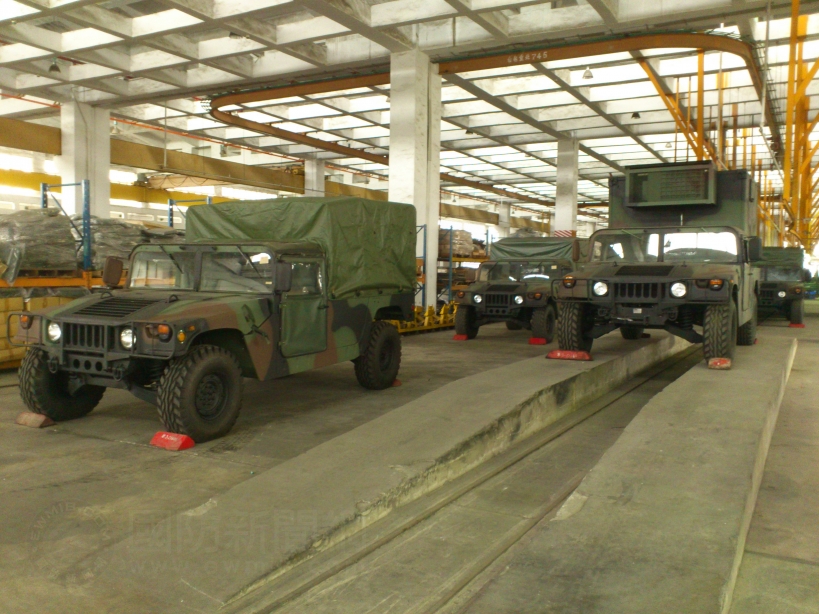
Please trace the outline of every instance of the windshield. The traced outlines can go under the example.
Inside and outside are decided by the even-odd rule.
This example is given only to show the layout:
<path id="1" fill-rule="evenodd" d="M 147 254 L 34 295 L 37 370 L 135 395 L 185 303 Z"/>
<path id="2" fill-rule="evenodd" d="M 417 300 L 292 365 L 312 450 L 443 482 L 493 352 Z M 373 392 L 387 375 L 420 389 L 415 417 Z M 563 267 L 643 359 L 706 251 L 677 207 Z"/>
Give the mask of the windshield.
<path id="1" fill-rule="evenodd" d="M 763 267 L 764 281 L 784 282 L 789 281 L 795 282 L 798 281 L 802 281 L 803 272 L 801 267 Z"/>
<path id="2" fill-rule="evenodd" d="M 592 248 L 592 262 L 624 262 L 717 263 L 736 263 L 738 258 L 738 243 L 736 235 L 729 231 L 712 231 L 679 229 L 664 231 L 614 231 L 597 234 Z"/>
<path id="3" fill-rule="evenodd" d="M 196 290 L 195 275 L 197 254 L 201 252 L 201 275 L 198 290 L 206 292 L 248 293 L 269 293 L 273 291 L 274 260 L 266 248 L 257 246 L 250 247 L 220 246 L 194 249 L 163 245 L 159 250 L 145 249 L 137 251 L 133 259 L 130 284 L 131 288 L 167 290 Z"/>
<path id="4" fill-rule="evenodd" d="M 195 251 L 182 251 L 179 246 L 168 246 L 164 247 L 164 251 L 142 250 L 137 251 L 132 262 L 130 274 L 130 288 L 167 290 L 171 289 L 180 290 L 193 290 L 195 282 Z"/>
<path id="5" fill-rule="evenodd" d="M 559 266 L 554 264 L 542 263 L 514 262 L 501 262 L 497 263 L 488 263 L 481 265 L 478 275 L 478 281 L 491 282 L 511 282 L 546 281 L 556 277 L 561 277 Z"/>

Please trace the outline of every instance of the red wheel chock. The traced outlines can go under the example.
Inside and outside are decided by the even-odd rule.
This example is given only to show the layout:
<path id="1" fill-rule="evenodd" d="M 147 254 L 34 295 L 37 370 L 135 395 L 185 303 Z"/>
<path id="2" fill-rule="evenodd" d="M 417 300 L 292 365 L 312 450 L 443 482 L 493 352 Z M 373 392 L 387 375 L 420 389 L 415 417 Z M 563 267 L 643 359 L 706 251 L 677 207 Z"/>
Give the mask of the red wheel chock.
<path id="1" fill-rule="evenodd" d="M 801 324 L 791 323 L 789 324 L 789 328 L 797 328 L 801 329 L 805 328 L 805 324 Z"/>
<path id="2" fill-rule="evenodd" d="M 464 341 L 468 340 L 468 335 L 463 335 L 457 334 L 453 336 L 453 340 L 456 341 Z"/>
<path id="3" fill-rule="evenodd" d="M 393 387 L 398 387 L 402 385 L 402 383 L 400 379 L 395 379 L 391 385 Z"/>
<path id="4" fill-rule="evenodd" d="M 732 360 L 728 358 L 710 358 L 707 364 L 709 369 L 720 370 L 730 370 L 732 366 Z"/>
<path id="5" fill-rule="evenodd" d="M 156 433 L 150 441 L 150 445 L 172 451 L 180 451 L 194 447 L 195 443 L 193 439 L 189 436 L 180 434 L 160 431 Z"/>
<path id="6" fill-rule="evenodd" d="M 530 336 L 529 341 L 528 340 L 529 345 L 547 345 L 547 341 L 545 338 L 531 337 Z"/>
<path id="7" fill-rule="evenodd" d="M 593 360 L 589 352 L 581 351 L 557 350 L 553 350 L 547 354 L 547 359 L 549 359 L 583 361 L 591 361 Z"/>
<path id="8" fill-rule="evenodd" d="M 34 428 L 43 428 L 54 425 L 55 423 L 52 419 L 45 415 L 32 412 L 22 412 L 17 417 L 15 421 L 18 425 Z"/>

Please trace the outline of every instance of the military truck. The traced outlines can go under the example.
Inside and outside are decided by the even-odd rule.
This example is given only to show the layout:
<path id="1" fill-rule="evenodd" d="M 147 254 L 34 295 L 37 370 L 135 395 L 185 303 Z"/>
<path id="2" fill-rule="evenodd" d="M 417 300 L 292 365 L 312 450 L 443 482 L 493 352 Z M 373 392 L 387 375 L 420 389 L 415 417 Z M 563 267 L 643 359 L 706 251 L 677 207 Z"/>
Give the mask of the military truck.
<path id="1" fill-rule="evenodd" d="M 712 163 L 693 163 L 633 166 L 626 169 L 625 176 L 610 178 L 609 228 L 594 233 L 589 241 L 589 256 L 570 274 L 554 284 L 559 307 L 558 338 L 560 349 L 590 352 L 594 339 L 619 328 L 624 339 L 640 339 L 645 328 L 666 330 L 693 343 L 703 343 L 705 358 L 733 358 L 735 346 L 755 343 L 759 269 L 750 264 L 761 257 L 761 240 L 753 234 L 756 226 L 757 188 L 750 174 L 744 170 L 718 171 Z"/>
<path id="2" fill-rule="evenodd" d="M 12 314 L 20 320 L 17 340 L 30 346 L 19 372 L 21 397 L 29 409 L 58 421 L 86 416 L 101 401 L 106 388 L 121 388 L 157 406 L 165 428 L 202 442 L 224 435 L 233 427 L 241 408 L 243 377 L 268 380 L 352 360 L 359 384 L 377 391 L 392 386 L 401 362 L 401 340 L 390 320 L 407 320 L 413 317 L 415 270 L 415 211 L 413 206 L 345 197 L 281 199 L 191 207 L 187 215 L 187 243 L 171 245 L 142 245 L 132 252 L 125 288 L 115 288 L 122 273 L 122 261 L 108 259 L 103 278 L 111 288 L 52 310 Z"/>
<path id="3" fill-rule="evenodd" d="M 811 275 L 809 271 L 803 268 L 804 260 L 804 250 L 800 248 L 766 247 L 762 251 L 762 260 L 754 264 L 761 268 L 761 279 L 759 295 L 758 309 L 761 314 L 779 313 L 789 320 L 793 324 L 802 324 L 804 319 L 804 283 L 810 281 Z"/>
<path id="4" fill-rule="evenodd" d="M 509 330 L 529 329 L 533 338 L 543 338 L 550 344 L 554 338 L 557 315 L 556 307 L 552 294 L 552 280 L 561 278 L 572 271 L 574 261 L 579 258 L 580 243 L 575 238 L 504 238 L 490 245 L 490 261 L 482 263 L 477 273 L 477 279 L 467 289 L 456 292 L 455 301 L 458 305 L 455 324 L 456 333 L 472 339 L 477 336 L 480 326 L 491 323 L 504 322 Z"/>

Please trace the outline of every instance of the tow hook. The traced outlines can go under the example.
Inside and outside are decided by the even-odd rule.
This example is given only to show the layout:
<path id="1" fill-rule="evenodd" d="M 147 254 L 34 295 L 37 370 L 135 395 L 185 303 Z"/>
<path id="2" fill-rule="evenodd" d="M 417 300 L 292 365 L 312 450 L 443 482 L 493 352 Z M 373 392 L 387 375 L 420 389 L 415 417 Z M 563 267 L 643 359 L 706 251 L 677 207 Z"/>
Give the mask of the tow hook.
<path id="1" fill-rule="evenodd" d="M 113 376 L 115 380 L 119 382 L 123 380 L 125 376 L 125 369 L 121 364 L 113 368 Z"/>
<path id="2" fill-rule="evenodd" d="M 50 373 L 55 375 L 59 371 L 60 363 L 59 358 L 55 356 L 51 356 L 48 360 L 47 366 Z"/>

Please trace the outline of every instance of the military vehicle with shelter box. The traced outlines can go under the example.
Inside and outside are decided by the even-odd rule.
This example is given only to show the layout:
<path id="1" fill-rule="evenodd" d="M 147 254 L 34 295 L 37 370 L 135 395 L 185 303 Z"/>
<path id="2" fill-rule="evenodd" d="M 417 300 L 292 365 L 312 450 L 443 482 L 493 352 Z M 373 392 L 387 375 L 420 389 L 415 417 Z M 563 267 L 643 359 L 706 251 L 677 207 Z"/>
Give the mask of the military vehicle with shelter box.
<path id="1" fill-rule="evenodd" d="M 13 314 L 20 321 L 16 340 L 30 347 L 20 370 L 20 393 L 29 409 L 58 421 L 84 416 L 99 403 L 106 388 L 120 388 L 156 405 L 166 429 L 202 442 L 226 434 L 232 427 L 241 409 L 242 377 L 268 380 L 351 360 L 360 385 L 373 390 L 392 386 L 401 364 L 401 340 L 395 327 L 387 321 L 413 318 L 415 271 L 415 210 L 413 206 L 347 197 L 282 199 L 197 206 L 188 210 L 186 244 L 138 246 L 132 253 L 125 289 L 113 289 L 122 271 L 122 261 L 108 259 L 104 278 L 112 288 L 55 309 Z"/>
<path id="2" fill-rule="evenodd" d="M 751 264 L 761 256 L 761 240 L 754 235 L 757 219 L 757 187 L 747 170 L 720 171 L 710 162 L 628 167 L 624 176 L 610 178 L 609 228 L 591 235 L 588 258 L 554 286 L 560 309 L 558 337 L 561 350 L 590 351 L 594 339 L 619 328 L 625 339 L 639 339 L 646 328 L 661 328 L 695 343 L 703 343 L 705 358 L 733 358 L 735 346 L 755 343 L 759 269 Z"/>

